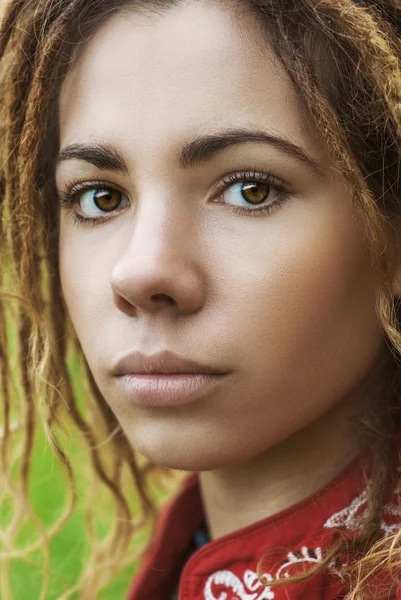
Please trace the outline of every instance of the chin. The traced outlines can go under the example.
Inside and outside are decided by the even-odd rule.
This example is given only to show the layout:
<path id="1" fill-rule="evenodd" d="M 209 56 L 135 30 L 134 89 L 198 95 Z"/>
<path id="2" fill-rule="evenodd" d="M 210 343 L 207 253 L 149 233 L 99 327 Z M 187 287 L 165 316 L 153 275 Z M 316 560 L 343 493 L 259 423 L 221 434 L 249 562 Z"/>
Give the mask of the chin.
<path id="1" fill-rule="evenodd" d="M 197 449 L 193 447 L 188 452 L 188 446 L 185 450 L 178 444 L 171 444 L 164 451 L 161 447 L 160 443 L 157 447 L 149 444 L 141 444 L 134 440 L 130 440 L 134 449 L 144 456 L 154 464 L 162 467 L 166 467 L 171 469 L 192 472 L 209 471 L 221 468 L 225 466 L 221 461 L 220 457 L 210 456 L 206 449 Z"/>
<path id="2" fill-rule="evenodd" d="M 224 444 L 218 439 L 216 444 L 211 443 L 211 440 L 205 440 L 201 434 L 198 441 L 195 436 L 181 435 L 167 431 L 159 431 L 158 435 L 150 429 L 133 427 L 130 431 L 128 427 L 125 432 L 130 443 L 134 449 L 154 464 L 162 467 L 191 472 L 213 471 L 245 462 L 253 457 L 255 453 L 251 451 L 250 455 L 244 455 L 244 448 L 238 448 L 238 444 L 228 443 Z"/>

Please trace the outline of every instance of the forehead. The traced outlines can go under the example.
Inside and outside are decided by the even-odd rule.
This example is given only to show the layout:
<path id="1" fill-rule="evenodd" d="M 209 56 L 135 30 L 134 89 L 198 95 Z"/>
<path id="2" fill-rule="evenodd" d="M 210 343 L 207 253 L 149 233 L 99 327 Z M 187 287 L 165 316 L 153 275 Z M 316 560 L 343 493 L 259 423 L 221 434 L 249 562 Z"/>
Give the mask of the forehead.
<path id="1" fill-rule="evenodd" d="M 301 144 L 313 154 L 320 155 L 299 100 L 284 69 L 275 55 L 260 25 L 251 14 L 229 8 L 226 4 L 201 1 L 174 7 L 159 15 L 124 10 L 110 18 L 80 49 L 61 90 L 60 105 L 61 144 L 99 139 L 117 144 L 128 152 L 140 147 L 142 157 L 148 149 L 150 157 L 161 148 L 168 149 L 174 144 L 218 128 L 250 126 L 283 135 L 293 142 Z"/>

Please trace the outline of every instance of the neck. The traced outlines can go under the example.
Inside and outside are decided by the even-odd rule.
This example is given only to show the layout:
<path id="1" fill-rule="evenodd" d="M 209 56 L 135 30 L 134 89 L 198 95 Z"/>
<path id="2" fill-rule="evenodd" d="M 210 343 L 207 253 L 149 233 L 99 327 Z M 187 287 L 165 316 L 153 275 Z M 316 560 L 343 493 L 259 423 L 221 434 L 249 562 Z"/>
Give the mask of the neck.
<path id="1" fill-rule="evenodd" d="M 364 439 L 358 432 L 354 418 L 356 410 L 349 405 L 340 403 L 313 423 L 299 432 L 254 458 L 242 464 L 206 472 L 199 474 L 205 514 L 211 539 L 215 539 L 275 514 L 308 497 L 329 482 L 349 464 L 364 449 Z"/>

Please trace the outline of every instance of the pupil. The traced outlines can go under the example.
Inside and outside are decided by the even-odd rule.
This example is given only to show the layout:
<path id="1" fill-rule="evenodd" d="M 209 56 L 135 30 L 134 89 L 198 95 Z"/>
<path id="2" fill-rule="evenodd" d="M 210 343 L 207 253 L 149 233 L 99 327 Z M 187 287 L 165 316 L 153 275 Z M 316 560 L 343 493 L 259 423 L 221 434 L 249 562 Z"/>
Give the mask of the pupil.
<path id="1" fill-rule="evenodd" d="M 249 202 L 253 203 L 257 203 L 265 201 L 267 199 L 269 190 L 268 186 L 254 182 L 253 182 L 243 184 L 241 192 L 244 199 Z"/>

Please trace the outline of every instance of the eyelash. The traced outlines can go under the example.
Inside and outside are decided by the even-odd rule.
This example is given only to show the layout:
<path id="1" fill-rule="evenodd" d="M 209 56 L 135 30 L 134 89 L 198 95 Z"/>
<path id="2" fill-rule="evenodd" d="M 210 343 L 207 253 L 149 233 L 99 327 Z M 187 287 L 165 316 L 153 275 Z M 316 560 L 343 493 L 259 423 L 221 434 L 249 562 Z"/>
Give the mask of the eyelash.
<path id="1" fill-rule="evenodd" d="M 269 204 L 253 209 L 239 206 L 235 206 L 222 202 L 226 206 L 234 212 L 241 215 L 256 217 L 263 216 L 270 213 L 273 209 L 277 209 L 290 199 L 289 190 L 285 184 L 281 181 L 276 179 L 270 172 L 266 173 L 262 173 L 254 170 L 245 171 L 234 173 L 222 178 L 221 182 L 218 187 L 220 194 L 233 185 L 237 183 L 250 182 L 262 183 L 278 192 L 278 198 Z"/>
<path id="2" fill-rule="evenodd" d="M 278 194 L 277 199 L 266 205 L 258 208 L 250 208 L 232 205 L 224 202 L 219 202 L 238 214 L 255 217 L 263 216 L 280 207 L 289 199 L 289 191 L 287 187 L 283 182 L 278 180 L 270 173 L 262 173 L 255 170 L 249 170 L 230 174 L 222 178 L 216 187 L 215 194 L 223 194 L 225 190 L 235 184 L 249 181 L 258 183 L 262 183 L 275 190 Z M 61 208 L 71 209 L 79 203 L 77 196 L 81 193 L 99 187 L 116 191 L 122 192 L 117 186 L 101 180 L 94 180 L 83 182 L 78 180 L 70 183 L 66 192 L 62 191 L 57 191 Z M 111 220 L 113 217 L 108 216 L 92 218 L 90 217 L 84 217 L 74 210 L 70 210 L 69 216 L 72 220 L 74 224 L 82 226 L 96 226 Z"/>
<path id="3" fill-rule="evenodd" d="M 61 208 L 69 209 L 69 217 L 74 225 L 90 227 L 92 226 L 96 226 L 111 220 L 110 216 L 92 218 L 84 217 L 72 209 L 79 203 L 77 196 L 81 193 L 97 188 L 108 189 L 119 192 L 122 191 L 116 186 L 107 182 L 97 179 L 84 182 L 79 180 L 71 182 L 67 187 L 67 191 L 58 191 L 58 197 Z"/>

